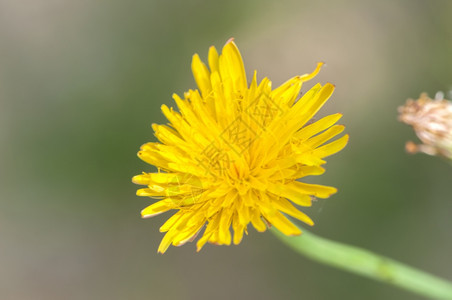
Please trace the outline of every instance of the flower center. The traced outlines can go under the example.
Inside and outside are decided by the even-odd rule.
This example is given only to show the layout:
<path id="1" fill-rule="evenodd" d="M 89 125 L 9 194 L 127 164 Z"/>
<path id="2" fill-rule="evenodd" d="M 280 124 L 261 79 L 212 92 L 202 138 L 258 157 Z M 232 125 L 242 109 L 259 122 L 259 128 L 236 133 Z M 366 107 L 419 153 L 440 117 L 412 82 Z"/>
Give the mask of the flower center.
<path id="1" fill-rule="evenodd" d="M 232 187 L 236 189 L 239 194 L 242 195 L 246 194 L 251 187 L 251 185 L 249 181 L 250 174 L 248 164 L 244 161 L 240 161 L 242 162 L 236 162 L 232 163 L 229 169 L 228 176 L 229 174 L 230 183 Z"/>

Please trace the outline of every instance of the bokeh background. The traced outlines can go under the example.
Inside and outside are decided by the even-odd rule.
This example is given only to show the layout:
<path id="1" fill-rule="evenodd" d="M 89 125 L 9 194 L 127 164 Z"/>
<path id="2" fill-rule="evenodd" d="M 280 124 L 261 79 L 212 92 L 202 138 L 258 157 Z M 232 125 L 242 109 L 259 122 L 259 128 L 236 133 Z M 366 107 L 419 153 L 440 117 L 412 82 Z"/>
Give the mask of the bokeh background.
<path id="1" fill-rule="evenodd" d="M 328 62 L 315 81 L 335 83 L 337 90 L 320 115 L 341 111 L 351 139 L 346 149 L 328 160 L 327 173 L 314 181 L 339 187 L 339 193 L 307 210 L 317 224 L 312 230 L 319 235 L 366 248 L 452 280 L 452 213 L 451 188 L 452 168 L 439 158 L 405 154 L 404 141 L 416 139 L 410 127 L 397 122 L 397 107 L 424 91 L 433 96 L 438 90 L 447 91 L 452 87 L 452 2 L 409 0 L 381 1 L 211 1 L 23 0 L 0 0 L 0 299 L 267 299 L 422 299 L 404 291 L 311 262 L 280 243 L 271 233 L 259 234 L 252 229 L 240 246 L 218 247 L 208 245 L 198 254 L 193 244 L 171 249 L 164 255 L 157 254 L 156 250 L 162 236 L 157 230 L 169 214 L 145 221 L 139 217 L 140 210 L 151 203 L 151 199 L 137 197 L 130 177 L 151 168 L 135 156 L 140 145 L 154 139 L 150 123 L 166 123 L 159 109 L 162 103 L 172 105 L 171 93 L 182 93 L 195 85 L 190 72 L 191 55 L 196 52 L 205 58 L 210 44 L 221 48 L 228 38 L 234 37 L 242 52 L 249 77 L 256 68 L 260 77 L 269 76 L 276 86 L 292 76 L 310 72 L 318 61 Z"/>

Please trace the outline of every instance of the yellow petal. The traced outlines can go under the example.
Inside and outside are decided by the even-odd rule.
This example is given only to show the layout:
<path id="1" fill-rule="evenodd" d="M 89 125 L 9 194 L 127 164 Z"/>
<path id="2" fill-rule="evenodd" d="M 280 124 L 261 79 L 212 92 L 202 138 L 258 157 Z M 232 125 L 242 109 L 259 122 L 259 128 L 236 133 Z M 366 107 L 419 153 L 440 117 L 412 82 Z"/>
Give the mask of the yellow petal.
<path id="1" fill-rule="evenodd" d="M 220 244 L 230 245 L 231 243 L 231 237 L 230 228 L 232 220 L 232 215 L 234 211 L 232 209 L 228 209 L 224 208 L 221 213 L 221 217 L 218 230 L 219 234 L 219 238 Z"/>
<path id="2" fill-rule="evenodd" d="M 215 47 L 213 46 L 212 45 L 209 49 L 208 56 L 208 61 L 211 73 L 220 71 L 219 70 L 219 56 L 217 51 Z"/>
<path id="3" fill-rule="evenodd" d="M 297 129 L 301 128 L 306 122 L 312 118 L 330 97 L 335 89 L 334 85 L 328 83 L 319 89 L 314 87 L 314 94 L 309 94 L 310 90 L 303 96 L 300 99 L 289 111 L 288 116 L 289 122 L 293 124 L 293 126 Z M 296 121 L 294 122 L 290 122 L 291 121 Z"/>
<path id="4" fill-rule="evenodd" d="M 258 232 L 262 232 L 266 231 L 267 227 L 265 223 L 264 223 L 262 219 L 261 214 L 258 209 L 253 209 L 251 215 L 251 222 L 253 226 Z"/>
<path id="5" fill-rule="evenodd" d="M 305 194 L 314 195 L 315 197 L 322 198 L 327 198 L 331 195 L 337 192 L 337 189 L 333 187 L 325 186 L 321 185 L 304 183 L 296 181 L 286 185 L 287 189 L 294 193 L 297 192 L 301 194 Z"/>
<path id="6" fill-rule="evenodd" d="M 329 115 L 315 122 L 304 127 L 298 131 L 295 135 L 296 138 L 301 140 L 305 140 L 314 135 L 330 127 L 336 123 L 342 116 L 342 114 L 339 113 L 335 114 Z"/>
<path id="7" fill-rule="evenodd" d="M 206 243 L 210 240 L 215 233 L 218 232 L 218 229 L 221 216 L 222 215 L 218 214 L 211 219 L 213 220 L 208 221 L 208 223 L 205 231 L 202 237 L 198 240 L 197 245 L 197 252 L 199 252 L 205 244 Z"/>
<path id="8" fill-rule="evenodd" d="M 310 218 L 305 214 L 292 205 L 289 201 L 284 198 L 280 198 L 273 201 L 272 202 L 275 207 L 279 210 L 293 217 L 298 219 L 303 222 L 313 227 L 314 223 L 311 218 Z"/>
<path id="9" fill-rule="evenodd" d="M 201 221 L 199 223 L 193 226 L 187 228 L 182 232 L 180 233 L 173 239 L 172 244 L 175 246 L 181 246 L 188 242 L 192 240 L 193 236 L 194 236 L 200 231 L 204 224 L 204 223 L 205 222 Z"/>
<path id="10" fill-rule="evenodd" d="M 182 216 L 184 213 L 184 212 L 180 210 L 168 219 L 159 229 L 160 232 L 166 232 L 170 230 L 177 222 Z"/>
<path id="11" fill-rule="evenodd" d="M 203 96 L 205 97 L 210 94 L 210 93 L 212 89 L 210 79 L 210 73 L 206 66 L 205 65 L 200 59 L 197 53 L 193 56 L 192 63 L 192 69 L 193 75 L 198 86 Z"/>
<path id="12" fill-rule="evenodd" d="M 162 200 L 162 201 L 157 202 L 147 207 L 141 211 L 141 214 L 143 218 L 149 218 L 165 212 L 173 208 L 174 208 L 174 206 L 171 202 L 166 200 Z"/>
<path id="13" fill-rule="evenodd" d="M 279 87 L 273 90 L 270 95 L 271 99 L 274 99 L 279 105 L 283 105 L 284 109 L 287 105 L 289 107 L 293 105 L 295 101 L 298 96 L 302 86 L 303 81 L 300 76 L 295 76 L 297 77 L 292 78 L 284 83 Z"/>
<path id="14" fill-rule="evenodd" d="M 325 64 L 322 62 L 318 62 L 315 70 L 311 73 L 305 74 L 301 76 L 302 80 L 305 82 L 310 80 L 316 76 L 320 71 L 321 67 Z"/>
<path id="15" fill-rule="evenodd" d="M 284 145 L 292 138 L 293 134 L 303 126 L 321 107 L 328 99 L 334 91 L 334 86 L 328 83 L 323 87 L 317 85 L 309 91 L 280 119 L 275 119 L 269 127 L 268 133 L 265 137 L 265 144 L 261 145 L 267 149 L 269 149 L 267 159 L 274 158 Z"/>
<path id="16" fill-rule="evenodd" d="M 247 82 L 245 70 L 241 55 L 235 43 L 230 39 L 223 48 L 222 53 L 220 57 L 219 64 L 219 68 L 221 76 L 223 81 L 228 81 L 230 80 L 235 90 L 243 92 L 247 89 Z"/>
<path id="17" fill-rule="evenodd" d="M 322 158 L 336 153 L 343 149 L 346 145 L 348 143 L 349 137 L 350 136 L 346 135 L 330 143 L 316 149 L 314 151 L 315 154 Z"/>
<path id="18" fill-rule="evenodd" d="M 233 220 L 232 224 L 234 232 L 233 241 L 234 244 L 237 245 L 240 243 L 243 237 L 243 234 L 245 230 L 246 226 L 246 225 L 240 223 L 237 212 L 233 215 Z"/>
<path id="19" fill-rule="evenodd" d="M 279 103 L 288 105 L 292 106 L 298 96 L 300 90 L 302 86 L 302 83 L 310 80 L 316 76 L 319 72 L 321 68 L 324 63 L 320 61 L 317 65 L 315 70 L 311 73 L 298 76 L 292 78 L 287 81 L 273 91 L 272 90 L 271 96 Z"/>
<path id="20" fill-rule="evenodd" d="M 158 253 L 164 254 L 171 244 L 174 237 L 179 233 L 176 231 L 168 231 L 164 236 L 158 248 Z"/>
<path id="21" fill-rule="evenodd" d="M 186 227 L 187 222 L 193 217 L 194 213 L 192 212 L 186 212 L 183 214 L 181 214 L 181 217 L 177 219 L 177 220 L 165 235 L 160 244 L 158 250 L 159 253 L 164 253 L 173 242 L 174 240 L 178 240 L 178 242 L 179 242 L 185 238 L 186 238 L 185 232 L 187 228 Z"/>
<path id="22" fill-rule="evenodd" d="M 282 214 L 279 212 L 277 212 L 273 214 L 269 214 L 263 213 L 264 217 L 274 226 L 280 231 L 286 235 L 290 236 L 299 235 L 301 234 L 301 230 L 296 226 Z"/>
<path id="23" fill-rule="evenodd" d="M 137 196 L 146 197 L 161 197 L 165 196 L 165 192 L 164 188 L 157 186 L 149 186 L 152 188 L 145 188 L 137 190 L 136 194 Z"/>
<path id="24" fill-rule="evenodd" d="M 287 198 L 298 205 L 308 207 L 312 205 L 312 200 L 310 194 L 312 194 L 308 191 L 301 189 L 298 185 L 299 181 L 286 184 L 269 184 L 268 191 L 272 193 L 277 196 Z"/>
<path id="25" fill-rule="evenodd" d="M 316 148 L 334 137 L 342 132 L 346 128 L 342 125 L 335 125 L 321 133 L 313 137 L 306 141 L 306 145 L 313 147 L 311 148 Z"/>

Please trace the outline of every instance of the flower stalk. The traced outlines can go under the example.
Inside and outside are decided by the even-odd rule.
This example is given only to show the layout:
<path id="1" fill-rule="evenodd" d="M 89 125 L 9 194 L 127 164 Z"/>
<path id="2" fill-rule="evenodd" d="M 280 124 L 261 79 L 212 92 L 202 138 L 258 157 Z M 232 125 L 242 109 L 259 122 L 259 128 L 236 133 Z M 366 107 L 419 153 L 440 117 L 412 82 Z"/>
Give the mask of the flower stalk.
<path id="1" fill-rule="evenodd" d="M 303 229 L 303 235 L 295 237 L 289 237 L 280 233 L 280 232 L 273 228 L 272 231 L 282 242 L 286 244 L 298 253 L 318 262 L 331 266 L 395 286 L 432 299 L 452 299 L 452 283 L 422 271 L 364 249 L 329 240 L 315 235 Z"/>

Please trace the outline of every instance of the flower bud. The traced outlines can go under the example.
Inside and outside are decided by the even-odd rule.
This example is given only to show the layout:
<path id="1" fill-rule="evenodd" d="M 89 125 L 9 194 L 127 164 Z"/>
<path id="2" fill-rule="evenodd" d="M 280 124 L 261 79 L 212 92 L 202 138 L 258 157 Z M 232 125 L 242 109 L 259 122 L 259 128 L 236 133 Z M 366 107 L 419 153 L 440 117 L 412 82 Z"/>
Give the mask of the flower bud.
<path id="1" fill-rule="evenodd" d="M 407 152 L 412 153 L 422 152 L 431 155 L 439 155 L 447 158 L 452 159 L 452 102 L 444 99 L 440 97 L 434 100 L 428 97 L 427 93 L 423 93 L 417 101 L 409 99 L 404 106 L 399 107 L 399 120 L 413 127 L 416 134 L 423 144 L 417 145 L 411 141 L 406 143 L 406 148 Z M 436 94 L 442 96 L 442 94 Z"/>

